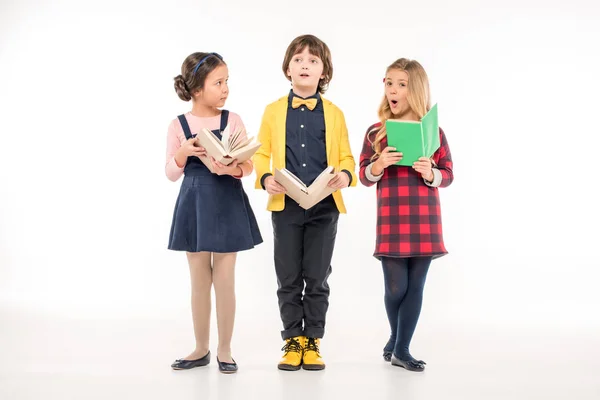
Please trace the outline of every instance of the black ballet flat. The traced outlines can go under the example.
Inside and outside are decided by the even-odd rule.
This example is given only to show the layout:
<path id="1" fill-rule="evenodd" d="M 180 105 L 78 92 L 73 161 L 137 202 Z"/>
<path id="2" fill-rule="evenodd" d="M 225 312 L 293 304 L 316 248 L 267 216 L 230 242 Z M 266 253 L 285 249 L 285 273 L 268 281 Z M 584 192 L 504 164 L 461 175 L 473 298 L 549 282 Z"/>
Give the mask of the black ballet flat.
<path id="1" fill-rule="evenodd" d="M 425 364 L 426 363 L 415 360 L 408 360 L 406 361 L 398 359 L 397 357 L 392 354 L 391 359 L 391 364 L 395 366 L 398 366 L 404 368 L 409 371 L 418 372 L 423 372 L 425 368 Z"/>
<path id="2" fill-rule="evenodd" d="M 238 369 L 237 363 L 233 359 L 234 363 L 220 362 L 217 355 L 217 360 L 220 373 L 229 374 L 235 373 L 239 370 Z"/>
<path id="3" fill-rule="evenodd" d="M 208 365 L 210 362 L 211 354 L 209 350 L 208 353 L 203 357 L 199 359 L 195 360 L 188 360 L 180 359 L 176 360 L 171 366 L 174 370 L 185 370 Z"/>
<path id="4" fill-rule="evenodd" d="M 386 344 L 383 349 L 383 357 L 386 362 L 390 362 L 391 360 L 392 353 L 395 345 L 395 339 L 390 338 Z"/>

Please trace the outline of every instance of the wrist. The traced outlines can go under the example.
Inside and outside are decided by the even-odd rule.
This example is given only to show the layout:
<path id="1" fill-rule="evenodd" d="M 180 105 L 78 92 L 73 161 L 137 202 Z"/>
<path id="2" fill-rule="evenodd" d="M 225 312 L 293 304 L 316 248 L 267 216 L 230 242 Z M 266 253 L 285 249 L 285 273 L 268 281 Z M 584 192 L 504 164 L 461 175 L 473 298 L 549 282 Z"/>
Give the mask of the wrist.
<path id="1" fill-rule="evenodd" d="M 432 183 L 435 177 L 434 172 L 433 174 L 433 170 L 430 170 L 429 174 L 425 178 L 425 179 L 428 183 Z"/>
<path id="2" fill-rule="evenodd" d="M 384 168 L 381 164 L 380 159 L 379 159 L 372 163 L 371 171 L 372 175 L 377 176 L 382 174 L 384 169 Z"/>
<path id="3" fill-rule="evenodd" d="M 187 156 L 184 155 L 181 149 L 180 149 L 175 153 L 174 158 L 176 164 L 179 168 L 183 168 L 185 165 L 187 160 Z"/>
<path id="4" fill-rule="evenodd" d="M 265 173 L 262 177 L 260 181 L 262 188 L 266 190 L 266 187 L 265 187 L 267 179 L 273 174 L 269 173 Z"/>
<path id="5" fill-rule="evenodd" d="M 239 178 L 243 177 L 243 173 L 244 173 L 243 169 L 238 165 L 237 165 L 232 174 L 233 177 Z"/>

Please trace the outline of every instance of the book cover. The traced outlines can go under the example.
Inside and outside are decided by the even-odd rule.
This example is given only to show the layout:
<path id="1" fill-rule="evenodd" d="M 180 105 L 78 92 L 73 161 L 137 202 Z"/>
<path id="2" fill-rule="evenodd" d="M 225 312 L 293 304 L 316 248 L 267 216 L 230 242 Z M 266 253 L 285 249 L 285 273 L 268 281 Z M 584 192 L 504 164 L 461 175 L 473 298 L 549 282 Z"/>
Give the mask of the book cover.
<path id="1" fill-rule="evenodd" d="M 403 152 L 403 159 L 394 165 L 412 166 L 420 157 L 431 157 L 440 146 L 439 137 L 439 130 L 437 104 L 436 103 L 420 121 L 406 121 L 390 120 L 386 121 L 386 127 L 388 146 L 395 147 L 397 152 Z"/>

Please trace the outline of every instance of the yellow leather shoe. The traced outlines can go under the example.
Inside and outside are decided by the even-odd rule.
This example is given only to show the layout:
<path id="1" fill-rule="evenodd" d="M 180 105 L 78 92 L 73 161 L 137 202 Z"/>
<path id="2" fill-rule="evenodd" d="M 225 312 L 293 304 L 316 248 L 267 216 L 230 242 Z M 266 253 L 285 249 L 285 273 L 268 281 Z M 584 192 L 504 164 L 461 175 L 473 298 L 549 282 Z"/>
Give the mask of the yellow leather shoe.
<path id="1" fill-rule="evenodd" d="M 321 370 L 325 369 L 325 364 L 321 356 L 319 351 L 320 339 L 316 338 L 305 338 L 304 347 L 304 353 L 302 363 L 302 368 L 306 370 Z"/>
<path id="2" fill-rule="evenodd" d="M 291 371 L 295 371 L 301 368 L 303 353 L 303 345 L 306 341 L 306 337 L 301 336 L 286 339 L 286 343 L 281 350 L 284 351 L 284 355 L 278 365 L 278 369 L 282 370 Z"/>

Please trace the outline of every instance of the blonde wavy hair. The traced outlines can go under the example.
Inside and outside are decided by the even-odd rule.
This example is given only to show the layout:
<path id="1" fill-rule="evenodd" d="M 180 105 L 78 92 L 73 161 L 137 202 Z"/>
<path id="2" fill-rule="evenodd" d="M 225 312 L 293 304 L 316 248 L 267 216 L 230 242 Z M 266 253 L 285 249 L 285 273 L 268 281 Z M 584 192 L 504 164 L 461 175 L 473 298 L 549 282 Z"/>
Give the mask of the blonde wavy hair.
<path id="1" fill-rule="evenodd" d="M 396 69 L 406 72 L 408 76 L 408 89 L 407 100 L 410 108 L 420 119 L 431 109 L 430 98 L 430 91 L 428 77 L 423 67 L 418 61 L 405 58 L 399 58 L 386 68 L 386 75 L 391 70 Z M 385 94 L 384 95 L 378 110 L 378 115 L 381 125 L 375 138 L 371 143 L 375 153 L 372 158 L 372 160 L 379 157 L 383 149 L 381 149 L 381 142 L 386 135 L 385 121 L 394 117 Z M 379 128 L 374 128 L 368 135 L 370 142 L 370 134 Z"/>

